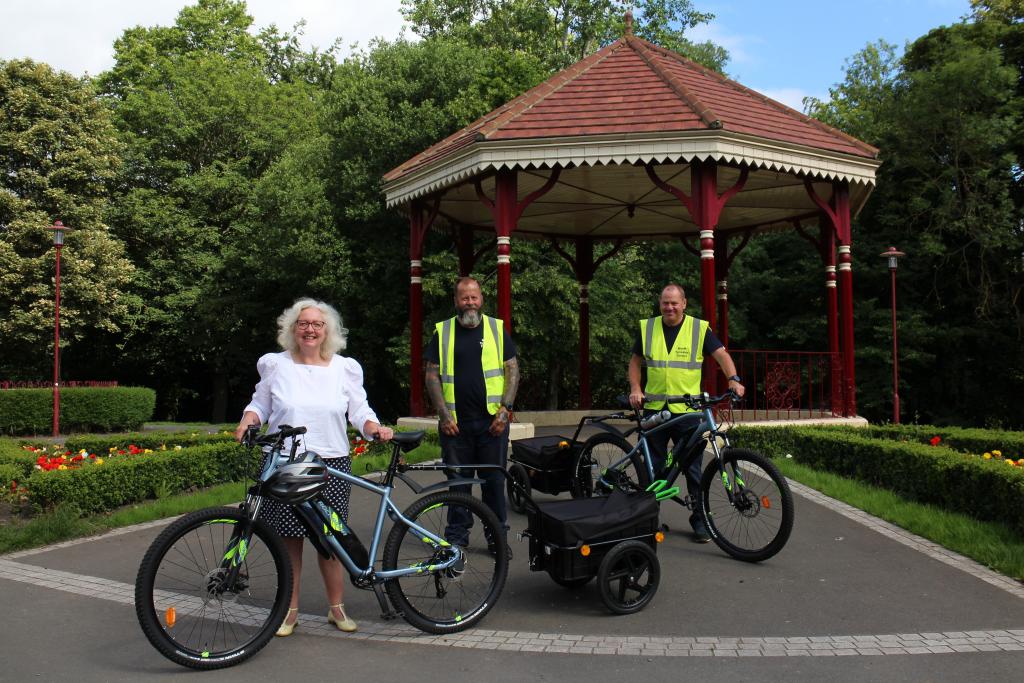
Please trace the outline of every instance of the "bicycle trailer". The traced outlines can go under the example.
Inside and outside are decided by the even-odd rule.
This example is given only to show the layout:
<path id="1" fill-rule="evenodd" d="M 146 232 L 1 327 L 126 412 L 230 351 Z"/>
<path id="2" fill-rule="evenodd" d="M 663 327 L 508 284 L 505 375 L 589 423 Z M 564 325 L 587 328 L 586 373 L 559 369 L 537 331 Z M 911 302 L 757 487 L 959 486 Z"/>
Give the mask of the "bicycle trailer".
<path id="1" fill-rule="evenodd" d="M 546 571 L 555 582 L 568 588 L 582 587 L 597 575 L 601 599 L 610 611 L 620 614 L 634 613 L 644 608 L 654 598 L 660 579 L 660 566 L 656 553 L 656 545 L 663 537 L 659 527 L 658 502 L 653 494 L 642 492 L 627 493 L 619 490 L 606 497 L 583 498 L 536 503 L 529 499 L 528 527 L 521 535 L 529 539 L 530 568 L 534 571 Z"/>

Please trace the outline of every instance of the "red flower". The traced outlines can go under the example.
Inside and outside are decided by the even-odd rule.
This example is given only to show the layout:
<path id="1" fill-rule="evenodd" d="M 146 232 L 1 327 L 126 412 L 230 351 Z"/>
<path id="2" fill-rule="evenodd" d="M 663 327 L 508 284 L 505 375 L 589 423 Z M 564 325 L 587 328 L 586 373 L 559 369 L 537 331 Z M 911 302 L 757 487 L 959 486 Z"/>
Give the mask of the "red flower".
<path id="1" fill-rule="evenodd" d="M 18 486 L 17 481 L 13 480 L 12 479 L 11 485 L 11 489 L 12 493 L 16 492 Z"/>
<path id="2" fill-rule="evenodd" d="M 942 439 L 938 436 L 933 436 L 929 441 L 929 443 L 933 446 L 938 446 Z"/>

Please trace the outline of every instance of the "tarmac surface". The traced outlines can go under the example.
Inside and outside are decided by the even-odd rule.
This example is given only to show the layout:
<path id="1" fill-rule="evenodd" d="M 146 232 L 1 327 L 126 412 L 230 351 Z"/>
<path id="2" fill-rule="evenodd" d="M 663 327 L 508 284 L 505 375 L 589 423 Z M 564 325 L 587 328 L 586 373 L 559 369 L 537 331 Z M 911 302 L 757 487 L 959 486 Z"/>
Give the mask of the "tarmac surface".
<path id="1" fill-rule="evenodd" d="M 526 516 L 511 513 L 513 559 L 504 594 L 478 628 L 444 637 L 421 634 L 402 621 L 382 622 L 374 595 L 346 585 L 346 611 L 361 624 L 358 634 L 343 634 L 327 627 L 325 600 L 312 549 L 307 545 L 300 605 L 300 625 L 290 639 L 277 638 L 252 659 L 227 670 L 197 674 L 165 660 L 143 637 L 132 606 L 135 575 L 146 548 L 168 520 L 0 557 L 0 593 L 4 607 L 0 628 L 0 681 L 125 681 L 195 677 L 220 681 L 317 678 L 404 681 L 537 681 L 710 680 L 961 681 L 1020 680 L 1024 665 L 1024 585 L 793 482 L 797 519 L 790 541 L 780 554 L 759 565 L 733 561 L 713 544 L 692 543 L 685 509 L 663 504 L 661 521 L 671 529 L 658 551 L 663 577 L 655 600 L 639 614 L 618 617 L 606 612 L 593 582 L 578 592 L 560 588 L 545 573 L 529 571 L 527 544 L 515 538 L 526 525 Z M 358 490 L 353 497 L 351 523 L 366 540 L 377 498 Z M 403 487 L 396 490 L 398 501 L 410 502 L 414 495 Z"/>

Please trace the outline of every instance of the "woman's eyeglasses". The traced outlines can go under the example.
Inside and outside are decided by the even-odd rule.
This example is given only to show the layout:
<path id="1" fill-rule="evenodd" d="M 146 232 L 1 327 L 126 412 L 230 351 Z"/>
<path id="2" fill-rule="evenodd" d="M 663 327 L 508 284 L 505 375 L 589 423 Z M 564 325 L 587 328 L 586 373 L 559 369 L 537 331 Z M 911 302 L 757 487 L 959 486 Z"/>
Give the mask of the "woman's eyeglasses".
<path id="1" fill-rule="evenodd" d="M 296 322 L 296 328 L 303 330 L 309 329 L 311 328 L 318 331 L 323 329 L 325 326 L 325 322 L 319 321 L 300 320 Z"/>

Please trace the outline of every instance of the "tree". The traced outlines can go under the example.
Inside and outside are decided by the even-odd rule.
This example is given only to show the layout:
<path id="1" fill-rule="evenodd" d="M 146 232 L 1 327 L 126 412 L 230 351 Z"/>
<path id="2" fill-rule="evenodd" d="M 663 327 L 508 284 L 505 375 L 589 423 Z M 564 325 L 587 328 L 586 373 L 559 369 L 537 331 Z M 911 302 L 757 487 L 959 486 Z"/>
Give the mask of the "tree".
<path id="1" fill-rule="evenodd" d="M 978 11 L 973 20 L 934 30 L 909 45 L 895 72 L 877 66 L 888 62 L 867 50 L 853 60 L 845 83 L 832 90 L 833 100 L 815 112 L 881 148 L 883 162 L 875 194 L 853 228 L 860 253 L 873 254 L 894 243 L 909 254 L 900 270 L 901 363 L 905 412 L 924 420 L 1022 425 L 1015 399 L 1024 387 L 1022 256 L 1024 252 L 1024 204 L 1021 194 L 1024 112 L 1022 27 L 1018 19 L 983 8 L 1012 7 L 1015 3 L 973 3 Z M 887 414 L 880 388 L 887 385 L 889 331 L 885 322 L 889 275 L 880 268 L 862 268 L 855 282 L 858 311 L 857 321 L 859 405 L 876 418 Z M 990 359 L 996 359 L 1000 372 L 992 373 Z"/>
<path id="2" fill-rule="evenodd" d="M 697 12 L 689 0 L 640 0 L 636 2 L 621 0 L 403 0 L 402 14 L 411 24 L 414 32 L 427 39 L 445 37 L 476 46 L 489 46 L 509 51 L 526 52 L 540 58 L 552 72 L 567 67 L 623 35 L 626 9 L 635 9 L 635 33 L 641 37 L 678 52 L 715 70 L 723 71 L 729 55 L 724 49 L 709 42 L 693 43 L 684 36 L 687 30 L 713 19 L 714 14 Z"/>
<path id="3" fill-rule="evenodd" d="M 68 233 L 62 257 L 61 347 L 82 348 L 81 359 L 97 356 L 97 350 L 116 345 L 133 308 L 127 288 L 133 271 L 120 242 L 103 226 L 102 215 L 119 162 L 119 148 L 109 114 L 96 97 L 89 83 L 30 60 L 0 61 L 0 247 L 0 345 L 5 349 L 0 362 L 0 376 L 37 381 L 45 376 L 53 356 L 54 291 L 55 254 L 48 226 L 58 219 L 73 230 Z M 88 378 L 89 365 L 67 362 L 65 375 Z"/>
<path id="4" fill-rule="evenodd" d="M 126 149 L 116 205 L 110 210 L 110 221 L 142 273 L 135 283 L 145 303 L 125 347 L 126 373 L 141 376 L 158 388 L 162 415 L 200 414 L 223 420 L 240 393 L 251 390 L 250 378 L 256 357 L 273 343 L 272 320 L 284 306 L 310 290 L 326 257 L 346 254 L 343 241 L 307 258 L 293 258 L 329 225 L 331 210 L 322 200 L 321 167 L 308 145 L 321 140 L 318 113 L 323 84 L 332 80 L 335 64 L 330 53 L 301 53 L 293 37 L 272 27 L 254 36 L 244 3 L 230 0 L 203 0 L 181 11 L 174 27 L 130 28 L 115 44 L 115 67 L 98 78 Z M 310 222 L 295 224 L 310 218 L 277 190 L 291 187 L 306 204 L 327 213 Z M 343 283 L 348 264 L 343 259 L 331 264 Z M 253 292 L 271 294 L 254 305 Z"/>

